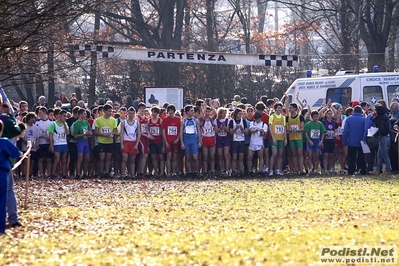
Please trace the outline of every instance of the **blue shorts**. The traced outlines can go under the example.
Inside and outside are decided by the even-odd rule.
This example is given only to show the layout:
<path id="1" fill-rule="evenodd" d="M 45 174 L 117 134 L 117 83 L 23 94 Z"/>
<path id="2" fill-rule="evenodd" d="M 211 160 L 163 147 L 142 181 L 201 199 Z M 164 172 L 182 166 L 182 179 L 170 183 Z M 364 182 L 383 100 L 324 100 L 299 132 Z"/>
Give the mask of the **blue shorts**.
<path id="1" fill-rule="evenodd" d="M 310 145 L 308 141 L 307 144 L 307 150 L 309 151 L 316 152 L 320 152 L 321 150 L 321 148 L 319 146 L 320 140 L 318 139 L 311 139 L 312 143 L 313 141 L 313 146 Z"/>
<path id="2" fill-rule="evenodd" d="M 54 151 L 61 154 L 68 153 L 68 145 L 66 144 L 62 145 L 54 145 Z"/>
<path id="3" fill-rule="evenodd" d="M 86 154 L 90 154 L 90 150 L 88 141 L 86 140 L 78 140 L 76 145 L 77 147 L 77 152 L 80 153 Z"/>
<path id="4" fill-rule="evenodd" d="M 198 139 L 196 138 L 184 138 L 185 152 L 186 155 L 191 154 L 198 154 Z"/>

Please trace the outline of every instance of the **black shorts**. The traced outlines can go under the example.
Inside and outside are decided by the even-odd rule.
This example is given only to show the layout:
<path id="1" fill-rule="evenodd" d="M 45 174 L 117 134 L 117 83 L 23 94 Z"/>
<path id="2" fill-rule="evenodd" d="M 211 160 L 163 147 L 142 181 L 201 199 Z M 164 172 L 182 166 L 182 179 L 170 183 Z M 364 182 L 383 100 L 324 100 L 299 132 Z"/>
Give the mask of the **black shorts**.
<path id="1" fill-rule="evenodd" d="M 111 144 L 103 144 L 99 143 L 98 145 L 99 153 L 113 153 L 114 148 L 114 144 L 113 143 Z"/>
<path id="2" fill-rule="evenodd" d="M 32 161 L 36 161 L 38 158 L 38 152 L 36 151 L 31 151 L 30 154 L 30 158 Z"/>
<path id="3" fill-rule="evenodd" d="M 94 146 L 94 148 L 92 152 L 94 160 L 97 161 L 101 160 L 100 159 L 99 153 L 100 153 L 99 149 L 99 145 L 95 145 L 97 146 Z"/>
<path id="4" fill-rule="evenodd" d="M 231 147 L 231 153 L 234 154 L 240 153 L 244 153 L 245 149 L 245 141 L 233 141 Z"/>
<path id="5" fill-rule="evenodd" d="M 114 153 L 117 154 L 117 153 L 121 154 L 121 143 L 115 143 L 113 144 L 114 146 Z"/>
<path id="6" fill-rule="evenodd" d="M 37 158 L 42 159 L 44 158 L 49 159 L 53 159 L 53 153 L 49 152 L 49 148 L 50 144 L 40 144 L 37 153 Z"/>
<path id="7" fill-rule="evenodd" d="M 163 144 L 149 144 L 150 155 L 151 154 L 162 154 L 162 152 Z"/>
<path id="8" fill-rule="evenodd" d="M 335 143 L 336 142 L 323 142 L 323 148 L 322 152 L 323 154 L 326 153 L 334 153 Z"/>
<path id="9" fill-rule="evenodd" d="M 265 149 L 269 149 L 270 147 L 270 143 L 269 139 L 265 139 L 263 140 L 264 146 Z"/>

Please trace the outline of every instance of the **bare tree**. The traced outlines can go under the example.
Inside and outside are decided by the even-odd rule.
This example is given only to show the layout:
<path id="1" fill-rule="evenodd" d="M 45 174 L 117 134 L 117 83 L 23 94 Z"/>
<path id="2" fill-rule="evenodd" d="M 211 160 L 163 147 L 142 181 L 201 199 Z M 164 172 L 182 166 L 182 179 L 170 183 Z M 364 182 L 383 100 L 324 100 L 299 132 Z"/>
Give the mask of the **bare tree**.
<path id="1" fill-rule="evenodd" d="M 90 7 L 90 4 L 85 5 L 79 1 L 42 1 L 38 3 L 35 1 L 25 1 L 5 0 L 0 2 L 0 82 L 4 83 L 6 88 L 13 87 L 21 99 L 28 101 L 30 105 L 33 105 L 36 95 L 40 95 L 45 93 L 45 86 L 49 86 L 51 92 L 49 94 L 51 98 L 54 93 L 54 78 L 66 67 L 65 58 L 61 56 L 63 51 L 68 38 L 67 26 L 74 22 L 84 11 L 84 9 Z M 55 50 L 59 51 L 56 55 Z"/>
<path id="2" fill-rule="evenodd" d="M 364 0 L 364 8 L 361 13 L 360 30 L 361 36 L 367 48 L 368 54 L 368 68 L 370 72 L 374 65 L 378 65 L 382 71 L 386 71 L 385 50 L 388 46 L 388 42 L 391 31 L 392 22 L 395 14 L 398 15 L 394 10 L 398 5 L 398 1 L 394 0 Z"/>

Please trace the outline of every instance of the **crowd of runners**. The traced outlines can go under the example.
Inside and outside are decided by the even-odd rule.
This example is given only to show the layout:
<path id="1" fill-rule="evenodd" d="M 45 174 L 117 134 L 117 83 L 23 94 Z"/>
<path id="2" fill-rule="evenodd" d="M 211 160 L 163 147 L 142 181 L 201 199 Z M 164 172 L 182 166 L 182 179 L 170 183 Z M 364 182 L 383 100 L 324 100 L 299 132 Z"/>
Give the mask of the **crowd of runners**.
<path id="1" fill-rule="evenodd" d="M 203 178 L 212 179 L 241 177 L 269 178 L 273 176 L 359 174 L 390 175 L 398 171 L 397 131 L 399 123 L 399 99 L 395 98 L 389 104 L 380 99 L 375 105 L 365 102 L 353 101 L 344 105 L 326 100 L 318 110 L 302 105 L 298 94 L 295 103 L 289 103 L 285 95 L 282 101 L 263 96 L 254 104 L 248 103 L 247 99 L 235 94 L 234 100 L 228 103 L 222 103 L 217 99 L 186 99 L 184 108 L 177 110 L 173 104 L 165 103 L 148 107 L 145 103 L 131 100 L 122 103 L 108 99 L 98 99 L 97 104 L 87 108 L 85 103 L 73 98 L 66 104 L 61 96 L 53 108 L 47 105 L 45 97 L 41 96 L 31 112 L 27 102 L 1 101 L 0 138 L 0 234 L 5 232 L 6 209 L 10 227 L 20 226 L 17 213 L 17 201 L 14 189 L 14 177 L 25 177 L 29 173 L 34 178 L 52 179 L 57 178 L 72 178 L 80 179 L 91 178 L 142 179 Z M 24 160 L 19 168 L 11 170 L 15 160 L 30 149 L 30 161 Z"/>
<path id="2" fill-rule="evenodd" d="M 399 104 L 395 99 L 387 105 L 382 99 L 374 105 L 366 102 L 353 101 L 344 106 L 327 99 L 317 111 L 302 105 L 298 94 L 296 104 L 263 96 L 254 104 L 248 103 L 247 99 L 235 94 L 233 101 L 223 104 L 217 99 L 186 99 L 184 108 L 178 111 L 173 104 L 165 103 L 148 107 L 145 103 L 137 101 L 126 105 L 107 99 L 99 99 L 96 105 L 87 108 L 84 103 L 71 98 L 72 105 L 58 105 L 50 109 L 42 98 L 35 106 L 33 112 L 29 112 L 28 104 L 22 101 L 14 106 L 2 105 L 3 113 L 9 113 L 8 108 L 13 107 L 22 132 L 16 144 L 22 152 L 26 152 L 28 143 L 32 143 L 30 172 L 34 177 L 109 178 L 136 178 L 185 176 L 214 178 L 233 176 L 268 176 L 330 174 L 377 174 L 397 171 L 397 163 L 392 170 L 390 159 L 398 153 L 393 148 L 395 124 L 399 114 Z M 13 173 L 19 176 L 26 176 L 26 162 Z M 370 127 L 380 128 L 374 136 L 366 136 Z M 370 153 L 365 153 L 361 146 L 362 140 L 369 145 Z M 386 165 L 386 171 L 382 171 L 383 161 Z"/>

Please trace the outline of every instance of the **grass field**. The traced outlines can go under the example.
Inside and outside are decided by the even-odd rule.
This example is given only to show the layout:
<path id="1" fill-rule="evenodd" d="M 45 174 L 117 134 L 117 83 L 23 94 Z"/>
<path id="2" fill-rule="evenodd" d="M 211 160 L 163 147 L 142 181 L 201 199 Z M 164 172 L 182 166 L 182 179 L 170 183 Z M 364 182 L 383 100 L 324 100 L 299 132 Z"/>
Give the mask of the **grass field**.
<path id="1" fill-rule="evenodd" d="M 354 178 L 346 177 L 263 179 L 208 181 L 116 181 L 106 180 L 70 181 L 66 180 L 50 181 L 35 181 L 31 184 L 28 211 L 22 208 L 24 196 L 24 181 L 17 181 L 16 187 L 20 201 L 20 218 L 25 227 L 8 229 L 8 236 L 0 237 L 0 264 L 29 265 L 130 265 L 315 265 L 318 261 L 319 246 L 324 245 L 399 245 L 399 178 L 393 176 L 384 178 L 358 177 Z"/>

